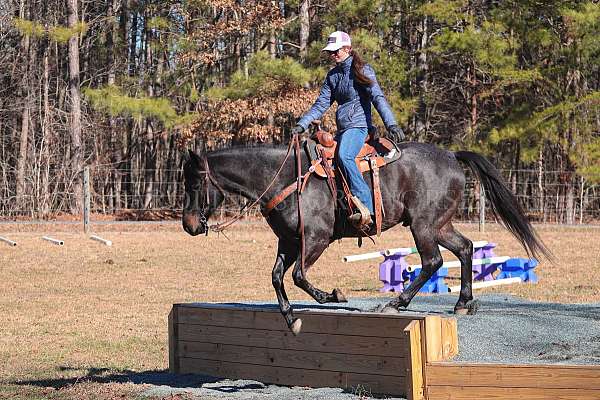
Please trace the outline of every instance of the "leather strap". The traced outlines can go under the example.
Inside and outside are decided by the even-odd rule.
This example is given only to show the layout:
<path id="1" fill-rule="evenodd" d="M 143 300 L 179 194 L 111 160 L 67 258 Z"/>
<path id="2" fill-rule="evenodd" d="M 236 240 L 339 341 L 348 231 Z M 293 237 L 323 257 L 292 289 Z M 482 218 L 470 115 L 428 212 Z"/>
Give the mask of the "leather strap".
<path id="1" fill-rule="evenodd" d="M 261 211 L 261 214 L 265 217 L 278 205 L 298 189 L 298 185 L 297 180 L 289 185 L 281 191 L 266 204 Z M 302 182 L 300 188 L 300 194 L 304 191 L 310 177 L 314 171 L 314 169 L 310 169 L 307 173 L 302 176 Z"/>
<path id="2" fill-rule="evenodd" d="M 353 195 L 352 194 L 344 174 L 338 167 L 339 175 L 341 177 L 343 190 L 344 191 L 347 204 L 347 212 L 349 216 L 352 215 L 353 210 L 352 209 L 352 205 L 353 203 L 351 199 Z"/>
<path id="3" fill-rule="evenodd" d="M 328 186 L 333 197 L 334 203 L 334 209 L 337 205 L 337 199 L 336 197 L 337 189 L 335 181 L 334 172 L 331 166 L 322 153 L 321 149 L 317 146 L 317 151 L 319 155 L 320 159 L 320 163 L 327 178 Z"/>
<path id="4" fill-rule="evenodd" d="M 377 236 L 380 236 L 382 227 L 382 200 L 380 184 L 379 175 L 379 168 L 375 159 L 371 159 L 370 162 L 372 174 L 375 215 L 376 231 Z"/>
<path id="5" fill-rule="evenodd" d="M 293 183 L 289 185 L 280 192 L 274 197 L 265 205 L 261 211 L 262 215 L 265 217 L 278 205 L 295 191 L 297 190 L 297 182 L 293 182 Z"/>
<path id="6" fill-rule="evenodd" d="M 295 134 L 293 139 L 296 159 L 297 181 L 297 197 L 298 215 L 298 219 L 299 223 L 298 232 L 300 236 L 300 263 L 301 271 L 303 277 L 305 274 L 305 241 L 304 224 L 302 208 L 302 178 L 303 178 L 302 174 L 301 157 L 299 141 L 299 135 Z"/>
<path id="7" fill-rule="evenodd" d="M 294 142 L 292 140 L 289 145 L 284 159 L 273 178 L 267 187 L 250 206 L 246 206 L 241 210 L 239 214 L 235 216 L 228 221 L 222 223 L 209 226 L 209 230 L 212 230 L 216 232 L 222 232 L 229 226 L 241 219 L 245 214 L 261 200 L 274 183 L 283 169 L 287 160 L 291 153 Z M 206 179 L 211 181 L 221 192 L 224 197 L 226 197 L 225 191 L 211 174 L 207 158 L 204 159 L 205 167 Z M 207 201 L 209 196 L 208 189 L 208 184 L 207 187 Z M 295 140 L 299 140 L 296 136 Z"/>

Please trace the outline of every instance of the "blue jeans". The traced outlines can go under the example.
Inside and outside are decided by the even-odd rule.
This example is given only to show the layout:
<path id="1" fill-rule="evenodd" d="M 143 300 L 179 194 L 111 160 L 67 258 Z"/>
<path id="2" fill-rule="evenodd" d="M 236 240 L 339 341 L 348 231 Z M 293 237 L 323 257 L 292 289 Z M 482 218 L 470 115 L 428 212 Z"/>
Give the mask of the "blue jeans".
<path id="1" fill-rule="evenodd" d="M 369 210 L 371 214 L 374 214 L 373 202 L 370 188 L 365 181 L 359 169 L 356 164 L 355 159 L 362 147 L 368 134 L 367 127 L 363 128 L 351 128 L 337 134 L 336 138 L 337 142 L 337 158 L 349 185 L 351 193 L 359 199 Z"/>

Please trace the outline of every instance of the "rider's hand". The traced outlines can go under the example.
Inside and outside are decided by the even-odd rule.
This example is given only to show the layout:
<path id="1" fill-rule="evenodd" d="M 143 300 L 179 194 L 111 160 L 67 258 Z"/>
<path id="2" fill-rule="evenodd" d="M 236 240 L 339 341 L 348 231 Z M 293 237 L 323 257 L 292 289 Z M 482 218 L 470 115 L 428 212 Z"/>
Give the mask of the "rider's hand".
<path id="1" fill-rule="evenodd" d="M 301 134 L 305 130 L 302 126 L 298 125 L 297 125 L 292 128 L 291 133 L 292 135 Z"/>
<path id="2" fill-rule="evenodd" d="M 376 126 L 372 126 L 368 128 L 368 130 L 371 140 L 376 140 L 380 138 L 380 135 L 378 130 Z"/>
<path id="3" fill-rule="evenodd" d="M 405 140 L 405 135 L 402 129 L 397 125 L 393 125 L 388 127 L 388 135 L 387 135 L 390 140 L 396 143 L 399 143 Z"/>

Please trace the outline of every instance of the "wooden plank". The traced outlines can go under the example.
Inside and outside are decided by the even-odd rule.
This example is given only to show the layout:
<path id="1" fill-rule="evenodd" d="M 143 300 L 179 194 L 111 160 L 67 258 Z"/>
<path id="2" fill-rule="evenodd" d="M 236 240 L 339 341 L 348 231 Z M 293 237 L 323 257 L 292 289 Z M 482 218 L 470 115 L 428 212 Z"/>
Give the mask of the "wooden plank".
<path id="1" fill-rule="evenodd" d="M 275 331 L 260 329 L 250 329 L 225 327 L 205 325 L 198 325 L 178 324 L 178 338 L 182 341 L 191 341 L 246 346 L 282 349 L 314 351 L 326 353 L 338 353 L 380 356 L 392 356 L 406 359 L 408 355 L 406 337 L 400 338 L 386 338 L 338 335 L 311 333 L 302 333 L 296 337 L 290 331 Z"/>
<path id="2" fill-rule="evenodd" d="M 600 400 L 600 391 L 595 390 L 575 389 L 559 389 L 521 388 L 467 387 L 445 386 L 433 386 L 428 389 L 428 398 L 438 400 L 479 400 L 483 399 L 490 400 L 499 399 L 503 400 L 510 399 L 539 400 Z"/>
<path id="3" fill-rule="evenodd" d="M 596 390 L 600 394 L 600 366 L 542 365 L 472 364 L 433 363 L 426 367 L 427 385 L 431 387 L 438 386 L 473 387 L 537 388 L 558 389 L 577 389 Z"/>
<path id="4" fill-rule="evenodd" d="M 277 367 L 197 359 L 181 358 L 180 362 L 182 373 L 194 373 L 233 379 L 249 379 L 267 383 L 295 386 L 324 387 L 338 387 L 364 393 L 380 393 L 403 396 L 405 391 L 405 379 L 400 377 L 392 377 L 369 374 L 363 374 L 310 370 L 295 368 Z"/>
<path id="5" fill-rule="evenodd" d="M 421 323 L 418 321 L 414 321 L 404 330 L 408 337 L 409 347 L 409 357 L 407 358 L 406 373 L 407 377 L 406 381 L 407 385 L 406 390 L 406 396 L 408 400 L 420 400 L 424 399 L 424 394 L 423 363 L 421 349 Z"/>
<path id="6" fill-rule="evenodd" d="M 441 325 L 441 317 L 439 316 L 432 315 L 425 318 L 425 331 L 426 353 L 426 361 L 430 362 L 443 360 L 442 346 Z"/>
<path id="7" fill-rule="evenodd" d="M 405 376 L 406 358 L 388 357 L 317 352 L 311 351 L 266 348 L 262 347 L 254 347 L 209 343 L 180 341 L 179 346 L 179 357 L 206 359 L 218 361 L 237 362 L 258 365 L 280 366 L 284 367 L 330 371 L 363 373 L 367 371 L 372 374 L 388 376 Z"/>
<path id="8" fill-rule="evenodd" d="M 442 348 L 442 360 L 448 360 L 457 355 L 458 355 L 458 335 L 457 322 L 456 318 L 441 318 Z"/>
<path id="9" fill-rule="evenodd" d="M 171 310 L 168 317 L 168 335 L 169 357 L 169 372 L 175 374 L 179 373 L 179 369 L 178 344 L 178 327 L 177 320 L 178 308 L 175 304 Z"/>
<path id="10" fill-rule="evenodd" d="M 414 319 L 424 319 L 423 314 L 397 315 L 374 313 L 329 312 L 300 311 L 294 313 L 302 319 L 302 333 L 329 333 L 367 336 L 390 337 L 402 337 L 404 328 Z M 180 307 L 179 323 L 198 324 L 244 328 L 289 331 L 278 309 L 272 308 L 267 309 L 255 307 L 219 307 L 215 305 L 191 305 L 185 304 Z"/>

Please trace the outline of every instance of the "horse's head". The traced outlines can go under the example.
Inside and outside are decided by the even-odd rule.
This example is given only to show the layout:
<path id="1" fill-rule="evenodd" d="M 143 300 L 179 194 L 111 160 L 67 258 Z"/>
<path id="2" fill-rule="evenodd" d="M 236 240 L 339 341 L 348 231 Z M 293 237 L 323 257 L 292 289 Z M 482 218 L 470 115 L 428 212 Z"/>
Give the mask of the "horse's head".
<path id="1" fill-rule="evenodd" d="M 199 156 L 190 150 L 189 155 L 184 165 L 184 180 L 185 196 L 182 222 L 184 230 L 192 236 L 208 232 L 208 224 L 207 220 L 224 199 L 224 193 L 212 176 L 206 158 Z"/>

